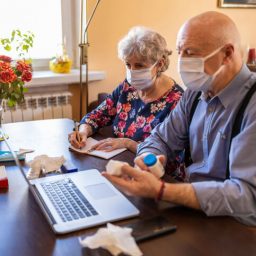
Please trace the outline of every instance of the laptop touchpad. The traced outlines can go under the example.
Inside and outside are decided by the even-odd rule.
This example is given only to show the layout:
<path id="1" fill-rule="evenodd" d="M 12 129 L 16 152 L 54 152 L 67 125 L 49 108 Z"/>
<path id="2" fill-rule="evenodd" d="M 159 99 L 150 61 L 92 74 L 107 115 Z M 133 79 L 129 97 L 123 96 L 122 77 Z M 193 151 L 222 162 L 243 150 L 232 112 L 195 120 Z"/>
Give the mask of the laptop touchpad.
<path id="1" fill-rule="evenodd" d="M 90 185 L 85 187 L 85 188 L 87 191 L 94 199 L 99 200 L 97 199 L 102 199 L 115 196 L 116 194 L 108 185 L 104 183 L 99 183 L 101 184 Z"/>

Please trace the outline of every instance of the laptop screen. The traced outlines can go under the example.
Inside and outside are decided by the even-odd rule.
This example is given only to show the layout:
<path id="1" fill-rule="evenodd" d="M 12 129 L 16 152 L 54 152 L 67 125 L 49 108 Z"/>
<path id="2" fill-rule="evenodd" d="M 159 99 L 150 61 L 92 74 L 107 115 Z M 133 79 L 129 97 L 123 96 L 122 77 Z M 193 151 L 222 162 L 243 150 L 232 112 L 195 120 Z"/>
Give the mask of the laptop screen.
<path id="1" fill-rule="evenodd" d="M 18 158 L 16 153 L 15 152 L 12 148 L 9 142 L 8 143 L 8 139 L 6 133 L 2 127 L 1 126 L 0 131 L 1 135 L 4 140 L 5 143 L 7 147 L 11 153 L 13 157 L 17 167 L 18 167 L 22 174 L 29 186 L 31 186 L 31 184 L 26 177 L 25 171 L 24 170 Z"/>

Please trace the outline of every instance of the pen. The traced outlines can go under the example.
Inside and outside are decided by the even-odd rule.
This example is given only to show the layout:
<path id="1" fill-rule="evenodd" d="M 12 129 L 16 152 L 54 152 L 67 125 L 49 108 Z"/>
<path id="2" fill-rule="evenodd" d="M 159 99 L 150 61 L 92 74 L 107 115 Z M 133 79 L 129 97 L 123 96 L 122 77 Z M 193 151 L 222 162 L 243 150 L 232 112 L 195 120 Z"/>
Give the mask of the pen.
<path id="1" fill-rule="evenodd" d="M 80 143 L 81 142 L 81 138 L 79 134 L 78 125 L 76 121 L 74 121 L 75 130 L 76 136 L 77 141 Z"/>

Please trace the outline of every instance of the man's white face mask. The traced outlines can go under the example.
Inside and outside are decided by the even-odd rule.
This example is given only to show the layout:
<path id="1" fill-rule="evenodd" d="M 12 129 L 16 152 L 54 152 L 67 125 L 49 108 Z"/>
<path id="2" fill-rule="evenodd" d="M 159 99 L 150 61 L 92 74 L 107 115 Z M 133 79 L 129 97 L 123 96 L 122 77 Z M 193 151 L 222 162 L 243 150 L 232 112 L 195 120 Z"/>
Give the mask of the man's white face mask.
<path id="1" fill-rule="evenodd" d="M 208 55 L 204 57 L 179 57 L 178 62 L 178 72 L 179 72 L 183 82 L 186 87 L 192 90 L 196 91 L 200 91 L 207 92 L 211 87 L 212 83 L 216 76 L 219 72 L 222 66 L 219 67 L 219 68 L 214 74 L 210 75 L 205 73 L 204 70 L 204 64 L 206 60 L 213 56 L 220 51 L 223 47 L 223 46 L 217 49 Z"/>
<path id="2" fill-rule="evenodd" d="M 151 71 L 158 62 L 157 60 L 151 67 L 143 69 L 136 70 L 126 69 L 126 76 L 128 83 L 132 85 L 135 89 L 139 90 L 143 90 L 148 88 L 152 86 L 156 78 L 156 76 L 152 77 Z"/>

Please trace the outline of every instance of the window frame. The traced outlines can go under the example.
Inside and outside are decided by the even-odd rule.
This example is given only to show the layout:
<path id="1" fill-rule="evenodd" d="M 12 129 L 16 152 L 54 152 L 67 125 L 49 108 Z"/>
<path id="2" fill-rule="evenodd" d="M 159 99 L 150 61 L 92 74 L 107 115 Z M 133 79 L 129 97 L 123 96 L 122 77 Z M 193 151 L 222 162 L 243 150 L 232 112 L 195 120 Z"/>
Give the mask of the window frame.
<path id="1" fill-rule="evenodd" d="M 73 63 L 73 67 L 78 67 L 78 61 L 79 51 L 78 47 L 79 41 L 79 28 L 80 24 L 79 20 L 80 14 L 80 0 L 61 0 L 61 6 L 62 28 L 62 36 L 65 37 L 66 42 L 66 46 L 67 52 L 70 58 L 72 59 Z M 49 70 L 49 62 L 51 58 L 41 58 L 39 59 L 32 59 L 32 61 L 33 69 L 37 71 L 42 70 Z"/>

